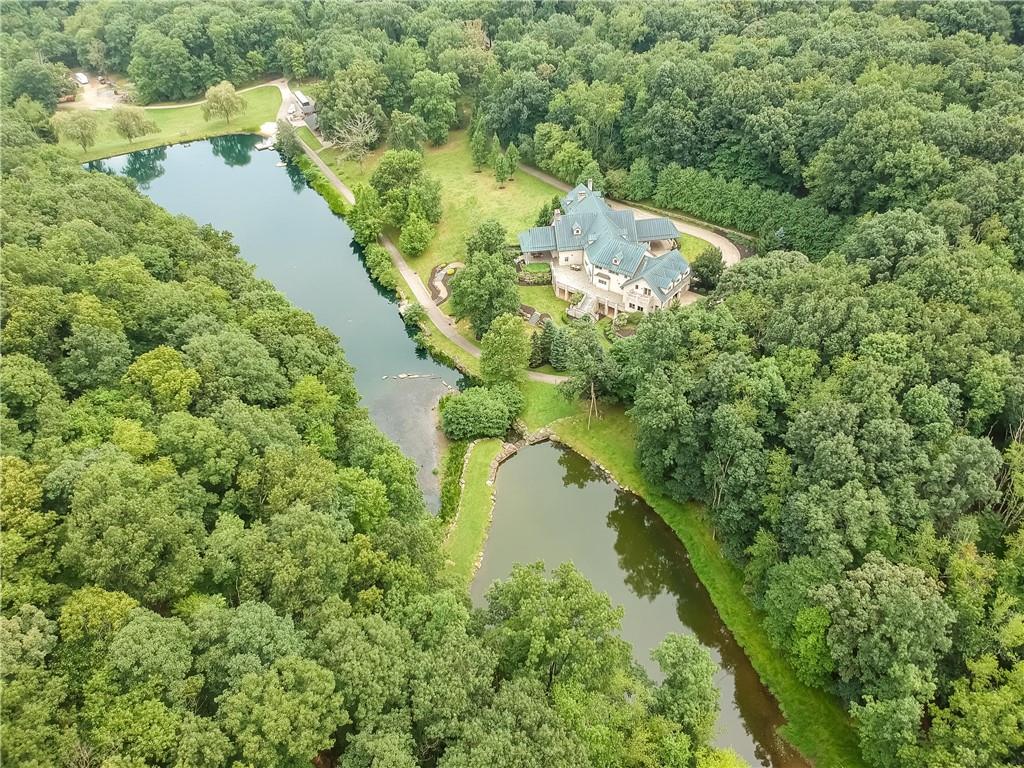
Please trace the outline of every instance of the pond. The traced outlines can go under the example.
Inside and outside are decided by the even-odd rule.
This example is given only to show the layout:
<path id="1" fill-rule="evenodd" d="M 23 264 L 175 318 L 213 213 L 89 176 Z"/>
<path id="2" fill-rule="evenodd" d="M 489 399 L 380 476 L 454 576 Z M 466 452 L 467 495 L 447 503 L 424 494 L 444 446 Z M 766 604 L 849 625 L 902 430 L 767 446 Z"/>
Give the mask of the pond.
<path id="1" fill-rule="evenodd" d="M 299 307 L 337 335 L 355 372 L 355 383 L 373 419 L 420 466 L 420 480 L 429 505 L 436 509 L 438 501 L 437 467 L 441 448 L 434 410 L 438 397 L 461 382 L 461 374 L 429 358 L 412 340 L 398 314 L 395 298 L 377 287 L 367 275 L 351 231 L 293 169 L 281 166 L 277 153 L 255 151 L 256 137 L 236 136 L 137 152 L 91 165 L 96 168 L 133 177 L 148 196 L 167 209 L 232 233 L 243 257 Z M 523 450 L 504 465 L 498 475 L 494 521 L 472 592 L 478 604 L 491 581 L 507 576 L 513 563 L 543 560 L 550 568 L 569 559 L 625 612 L 622 635 L 632 643 L 637 661 L 658 677 L 648 653 L 668 632 L 691 632 L 707 647 L 721 667 L 716 680 L 721 692 L 721 715 L 716 743 L 733 748 L 752 763 L 778 768 L 805 765 L 774 733 L 782 720 L 778 707 L 721 621 L 677 538 L 641 499 L 615 487 L 578 454 L 544 443 Z"/>
<path id="2" fill-rule="evenodd" d="M 134 178 L 149 197 L 168 210 L 233 233 L 242 257 L 254 265 L 258 276 L 269 280 L 297 306 L 307 311 L 339 337 L 348 361 L 355 367 L 355 383 L 375 423 L 419 465 L 419 481 L 429 506 L 436 511 L 439 501 L 438 467 L 441 444 L 433 411 L 440 396 L 459 383 L 462 374 L 433 360 L 413 341 L 397 311 L 396 298 L 379 288 L 368 276 L 350 230 L 292 168 L 278 167 L 280 158 L 276 152 L 254 150 L 258 136 L 226 136 L 205 141 L 141 151 L 93 165 Z"/>
<path id="3" fill-rule="evenodd" d="M 596 587 L 624 610 L 622 635 L 633 646 L 635 658 L 656 681 L 660 678 L 658 667 L 650 658 L 650 651 L 670 632 L 692 634 L 707 648 L 720 668 L 716 676 L 721 708 L 715 743 L 737 750 L 749 763 L 777 768 L 806 765 L 805 761 L 777 735 L 776 728 L 784 722 L 775 700 L 765 688 L 730 632 L 722 623 L 707 592 L 693 570 L 683 546 L 671 530 L 642 499 L 617 487 L 586 459 L 571 450 L 547 442 L 526 447 L 503 464 L 496 477 L 493 520 L 479 570 L 472 585 L 473 602 L 480 604 L 488 586 L 496 579 L 507 577 L 514 563 L 542 561 L 550 568 L 570 560 Z"/>

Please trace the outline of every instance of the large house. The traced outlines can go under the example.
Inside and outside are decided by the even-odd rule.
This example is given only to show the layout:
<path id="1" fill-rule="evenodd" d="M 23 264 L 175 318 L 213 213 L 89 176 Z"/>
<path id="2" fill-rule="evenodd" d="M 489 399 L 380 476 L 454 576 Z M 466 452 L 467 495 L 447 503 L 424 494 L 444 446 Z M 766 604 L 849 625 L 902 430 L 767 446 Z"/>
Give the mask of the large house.
<path id="1" fill-rule="evenodd" d="M 520 249 L 525 262 L 546 262 L 551 264 L 553 288 L 559 297 L 570 301 L 575 293 L 581 297 L 569 310 L 572 316 L 616 315 L 620 312 L 649 312 L 674 304 L 689 288 L 690 266 L 677 249 L 675 240 L 680 234 L 671 220 L 664 218 L 636 218 L 632 210 L 613 210 L 600 193 L 588 184 L 579 184 L 564 197 L 549 226 L 533 228 L 519 234 Z"/>

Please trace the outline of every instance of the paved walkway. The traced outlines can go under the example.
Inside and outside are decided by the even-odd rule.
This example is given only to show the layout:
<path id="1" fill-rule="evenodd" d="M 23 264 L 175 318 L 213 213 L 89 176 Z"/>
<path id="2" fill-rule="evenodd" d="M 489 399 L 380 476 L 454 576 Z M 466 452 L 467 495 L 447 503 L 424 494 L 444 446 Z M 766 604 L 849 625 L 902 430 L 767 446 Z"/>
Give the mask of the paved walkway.
<path id="1" fill-rule="evenodd" d="M 741 254 L 737 246 L 724 236 L 707 228 L 676 218 L 669 217 L 680 232 L 692 235 L 711 243 L 721 250 L 725 267 L 731 267 L 740 261 Z M 543 171 L 527 165 L 521 165 L 520 170 L 563 191 L 568 191 L 572 186 Z M 633 210 L 637 218 L 659 218 L 661 215 L 620 202 L 608 199 L 608 203 L 612 208 L 620 210 Z M 692 301 L 699 297 L 695 294 Z M 684 303 L 691 302 L 684 299 Z"/>
<path id="2" fill-rule="evenodd" d="M 440 332 L 461 349 L 474 357 L 479 358 L 481 349 L 463 336 L 455 327 L 453 319 L 437 307 L 418 274 L 409 266 L 395 244 L 386 236 L 382 235 L 380 241 L 390 255 L 393 263 L 409 287 L 415 300 L 422 305 L 430 319 Z M 302 145 L 307 155 L 331 183 L 350 204 L 355 202 L 354 194 L 314 151 L 303 143 Z M 528 370 L 527 376 L 530 380 L 554 384 L 567 380 L 567 377 Z"/>

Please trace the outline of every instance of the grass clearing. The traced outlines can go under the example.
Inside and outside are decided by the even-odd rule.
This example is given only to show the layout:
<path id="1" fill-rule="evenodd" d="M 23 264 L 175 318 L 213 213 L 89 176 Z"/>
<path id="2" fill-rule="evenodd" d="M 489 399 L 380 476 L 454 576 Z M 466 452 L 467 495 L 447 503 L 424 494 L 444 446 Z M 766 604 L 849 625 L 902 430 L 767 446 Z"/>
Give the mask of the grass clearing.
<path id="1" fill-rule="evenodd" d="M 313 150 L 319 152 L 323 146 L 319 140 L 307 126 L 303 125 L 298 128 L 296 132 L 299 138 Z"/>
<path id="2" fill-rule="evenodd" d="M 463 477 L 464 485 L 457 515 L 444 545 L 450 572 L 468 585 L 472 578 L 477 559 L 483 548 L 486 538 L 493 506 L 492 486 L 487 483 L 491 463 L 501 449 L 502 441 L 498 439 L 484 439 L 473 444 Z"/>
<path id="3" fill-rule="evenodd" d="M 554 196 L 561 193 L 555 187 L 520 171 L 503 188 L 499 188 L 490 170 L 475 173 L 472 163 L 467 130 L 451 131 L 447 144 L 426 148 L 424 156 L 425 171 L 440 181 L 443 212 L 435 237 L 425 253 L 409 262 L 425 283 L 433 269 L 439 264 L 464 259 L 464 239 L 483 219 L 493 218 L 505 225 L 511 239 L 520 231 L 534 225 L 539 209 Z M 362 165 L 341 158 L 337 150 L 327 148 L 318 153 L 324 160 L 350 187 L 368 181 L 384 150 L 378 150 L 367 156 Z"/>
<path id="4" fill-rule="evenodd" d="M 534 286 L 524 286 L 517 286 L 521 303 L 534 307 L 539 312 L 549 314 L 556 325 L 565 325 L 564 311 L 569 307 L 569 303 L 557 297 L 552 286 L 548 285 Z"/>
<path id="5" fill-rule="evenodd" d="M 540 381 L 526 380 L 519 385 L 526 399 L 526 405 L 521 417 L 529 430 L 534 431 L 560 419 L 576 414 L 580 408 L 579 404 L 568 400 L 562 396 L 556 385 Z"/>
<path id="6" fill-rule="evenodd" d="M 684 233 L 680 233 L 677 239 L 678 249 L 682 255 L 688 262 L 692 262 L 709 244 L 708 242 L 695 236 Z"/>
<path id="7" fill-rule="evenodd" d="M 281 103 L 281 94 L 277 86 L 267 85 L 258 87 L 241 93 L 247 104 L 246 112 L 229 122 L 222 119 L 204 121 L 200 105 L 156 109 L 152 108 L 146 109 L 146 115 L 157 124 L 158 132 L 144 136 L 130 143 L 115 132 L 112 121 L 112 110 L 96 110 L 92 112 L 98 123 L 97 142 L 84 153 L 78 144 L 61 140 L 59 144 L 72 150 L 80 161 L 84 162 L 155 147 L 229 134 L 244 133 L 255 133 L 263 123 L 274 121 Z"/>
<path id="8" fill-rule="evenodd" d="M 744 594 L 742 574 L 723 554 L 701 505 L 694 503 L 681 504 L 653 490 L 644 479 L 636 463 L 633 426 L 621 406 L 604 406 L 601 419 L 595 419 L 588 430 L 586 414 L 582 413 L 558 421 L 551 426 L 559 439 L 581 454 L 605 467 L 619 484 L 643 497 L 673 530 L 685 546 L 695 571 L 708 591 L 721 617 L 744 650 L 761 679 L 778 700 L 787 722 L 782 730 L 784 737 L 816 765 L 852 768 L 864 765 L 851 719 L 835 697 L 802 683 L 784 657 L 772 647 L 763 628 L 761 616 Z"/>

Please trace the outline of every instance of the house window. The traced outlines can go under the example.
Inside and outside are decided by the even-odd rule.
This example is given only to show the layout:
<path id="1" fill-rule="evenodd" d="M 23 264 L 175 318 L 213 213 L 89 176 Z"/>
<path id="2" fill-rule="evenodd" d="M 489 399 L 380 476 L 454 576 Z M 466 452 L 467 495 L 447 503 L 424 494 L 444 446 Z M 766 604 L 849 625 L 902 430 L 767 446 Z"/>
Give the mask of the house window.
<path id="1" fill-rule="evenodd" d="M 628 305 L 628 306 L 630 310 L 634 310 L 637 308 L 635 304 L 633 302 L 629 302 Z"/>

